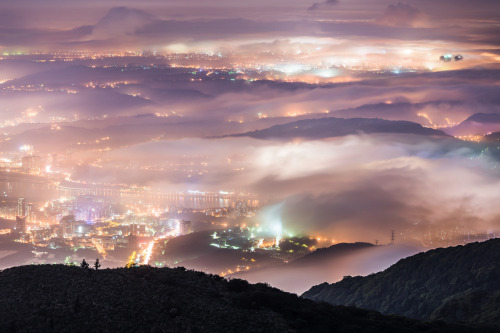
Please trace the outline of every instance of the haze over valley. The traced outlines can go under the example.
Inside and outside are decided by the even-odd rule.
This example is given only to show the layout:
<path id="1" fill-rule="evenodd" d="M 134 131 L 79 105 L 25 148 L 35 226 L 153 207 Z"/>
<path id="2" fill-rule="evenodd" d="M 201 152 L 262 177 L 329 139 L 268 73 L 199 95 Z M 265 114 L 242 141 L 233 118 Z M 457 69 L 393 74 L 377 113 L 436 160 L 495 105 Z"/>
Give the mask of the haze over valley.
<path id="1" fill-rule="evenodd" d="M 73 2 L 24 0 L 15 2 L 1 1 L 0 27 L 0 269 L 31 264 L 78 264 L 98 258 L 103 268 L 143 266 L 184 268 L 266 284 L 299 295 L 320 282 L 336 283 L 345 276 L 366 275 L 382 271 L 404 258 L 426 250 L 493 239 L 500 233 L 500 129 L 498 9 L 497 1 L 387 1 L 254 1 L 249 3 L 189 1 L 189 6 L 180 1 L 77 1 Z"/>

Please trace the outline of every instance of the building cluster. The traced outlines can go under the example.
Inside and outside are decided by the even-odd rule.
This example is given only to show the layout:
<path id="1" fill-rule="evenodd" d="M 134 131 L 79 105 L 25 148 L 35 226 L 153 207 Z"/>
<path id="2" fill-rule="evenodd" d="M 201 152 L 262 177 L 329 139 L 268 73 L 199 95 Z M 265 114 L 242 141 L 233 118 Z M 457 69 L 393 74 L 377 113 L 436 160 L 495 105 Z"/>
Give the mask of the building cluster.
<path id="1" fill-rule="evenodd" d="M 192 222 L 163 215 L 159 216 L 153 212 L 132 212 L 122 205 L 108 202 L 104 199 L 93 196 L 86 195 L 68 199 L 61 199 L 48 202 L 41 207 L 28 202 L 23 198 L 19 198 L 15 201 L 5 201 L 0 204 L 2 211 L 9 211 L 9 216 L 0 216 L 5 219 L 16 220 L 11 230 L 1 234 L 9 234 L 12 239 L 20 242 L 42 247 L 74 249 L 87 248 L 94 249 L 103 255 L 107 253 L 121 248 L 127 251 L 139 250 L 158 237 L 185 235 L 193 232 Z"/>
<path id="2" fill-rule="evenodd" d="M 218 217 L 252 217 L 256 215 L 257 211 L 257 207 L 258 203 L 249 204 L 250 202 L 239 201 L 235 203 L 230 207 L 221 207 L 211 208 L 196 210 L 197 212 L 201 212 L 207 216 Z"/>
<path id="3" fill-rule="evenodd" d="M 441 228 L 437 227 L 433 228 L 429 228 L 426 230 L 414 230 L 408 229 L 404 230 L 398 235 L 403 241 L 418 242 L 427 248 L 446 247 L 460 245 L 478 241 L 483 241 L 497 237 L 498 235 L 493 232 L 478 232 L 474 226 L 467 226 L 462 224 L 451 228 Z"/>
<path id="4" fill-rule="evenodd" d="M 45 172 L 47 167 L 47 162 L 45 157 L 38 155 L 27 155 L 22 158 L 22 169 L 25 173 L 39 175 Z"/>
<path id="5" fill-rule="evenodd" d="M 212 235 L 212 241 L 211 245 L 220 248 L 224 248 L 239 249 L 253 251 L 257 249 L 264 250 L 279 250 L 282 239 L 281 238 L 281 233 L 275 234 L 269 230 L 267 230 L 257 227 L 243 227 L 238 226 L 215 232 Z"/>

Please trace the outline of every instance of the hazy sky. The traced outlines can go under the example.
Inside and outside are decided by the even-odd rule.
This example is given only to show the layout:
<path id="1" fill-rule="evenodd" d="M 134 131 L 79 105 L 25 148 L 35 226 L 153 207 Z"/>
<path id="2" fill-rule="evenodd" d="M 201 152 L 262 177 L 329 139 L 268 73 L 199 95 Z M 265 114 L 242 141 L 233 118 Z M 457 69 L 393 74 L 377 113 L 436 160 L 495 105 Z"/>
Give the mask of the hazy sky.
<path id="1" fill-rule="evenodd" d="M 152 49 L 176 51 L 207 51 L 233 50 L 245 45 L 268 43 L 266 48 L 272 50 L 280 47 L 272 42 L 283 40 L 293 44 L 293 48 L 305 54 L 304 44 L 313 44 L 317 56 L 361 57 L 365 60 L 380 60 L 380 55 L 416 61 L 434 59 L 444 52 L 467 54 L 469 62 L 487 63 L 499 58 L 500 33 L 498 13 L 500 8 L 499 2 L 494 0 L 410 0 L 401 2 L 385 0 L 342 0 L 318 2 L 298 0 L 292 1 L 275 0 L 267 1 L 137 1 L 21 0 L 17 1 L 0 1 L 0 50 L 6 51 L 31 49 Z"/>

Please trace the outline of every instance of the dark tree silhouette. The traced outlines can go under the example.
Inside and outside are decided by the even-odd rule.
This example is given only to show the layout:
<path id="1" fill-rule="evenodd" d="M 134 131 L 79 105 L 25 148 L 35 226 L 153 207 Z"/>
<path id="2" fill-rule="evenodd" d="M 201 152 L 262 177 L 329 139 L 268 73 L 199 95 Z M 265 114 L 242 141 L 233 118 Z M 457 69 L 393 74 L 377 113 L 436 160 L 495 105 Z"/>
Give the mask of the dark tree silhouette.
<path id="1" fill-rule="evenodd" d="M 83 269 L 87 269 L 89 268 L 89 264 L 87 263 L 85 259 L 83 259 L 80 265 L 81 268 Z"/>
<path id="2" fill-rule="evenodd" d="M 98 270 L 101 265 L 99 262 L 99 259 L 97 258 L 94 264 L 95 271 L 96 270 Z"/>

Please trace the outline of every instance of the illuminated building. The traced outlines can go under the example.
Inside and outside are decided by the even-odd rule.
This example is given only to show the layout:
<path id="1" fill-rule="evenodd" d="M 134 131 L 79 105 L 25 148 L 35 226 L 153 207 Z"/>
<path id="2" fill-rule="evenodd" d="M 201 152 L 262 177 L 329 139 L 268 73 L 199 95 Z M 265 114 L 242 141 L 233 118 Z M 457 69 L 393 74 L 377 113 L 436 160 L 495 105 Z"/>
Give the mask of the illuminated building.
<path id="1" fill-rule="evenodd" d="M 25 172 L 33 174 L 39 174 L 45 171 L 46 167 L 46 163 L 44 158 L 42 156 L 36 155 L 27 155 L 29 156 L 24 156 L 22 159 L 22 168 Z"/>
<path id="2" fill-rule="evenodd" d="M 65 215 L 60 221 L 61 233 L 63 237 L 67 237 L 72 236 L 76 233 L 76 225 L 75 216 L 73 215 Z"/>
<path id="3" fill-rule="evenodd" d="M 188 221 L 182 220 L 180 224 L 180 232 L 183 236 L 184 235 L 188 234 L 192 232 L 191 227 L 191 221 Z"/>
<path id="4" fill-rule="evenodd" d="M 26 219 L 23 217 L 17 216 L 16 219 L 16 231 L 21 235 L 25 234 L 26 232 Z"/>
<path id="5" fill-rule="evenodd" d="M 79 236 L 84 236 L 84 235 L 89 233 L 92 231 L 92 227 L 83 221 L 78 221 L 80 222 L 75 222 L 75 234 Z"/>
<path id="6" fill-rule="evenodd" d="M 218 238 L 218 243 L 219 247 L 227 247 L 227 236 L 228 235 L 224 234 Z"/>
<path id="7" fill-rule="evenodd" d="M 131 224 L 130 227 L 130 234 L 133 235 L 138 235 L 145 234 L 145 225 L 139 224 Z"/>
<path id="8" fill-rule="evenodd" d="M 26 212 L 25 199 L 23 198 L 18 198 L 17 212 L 17 216 L 21 217 L 25 217 L 26 216 Z"/>
<path id="9" fill-rule="evenodd" d="M 34 222 L 35 218 L 33 208 L 33 204 L 29 204 L 25 205 L 25 213 L 26 221 L 32 223 L 30 222 Z"/>
<path id="10" fill-rule="evenodd" d="M 39 228 L 32 228 L 30 231 L 31 237 L 34 242 L 36 242 L 44 240 L 49 239 L 52 233 L 52 232 L 51 228 L 41 228 L 37 227 Z"/>

